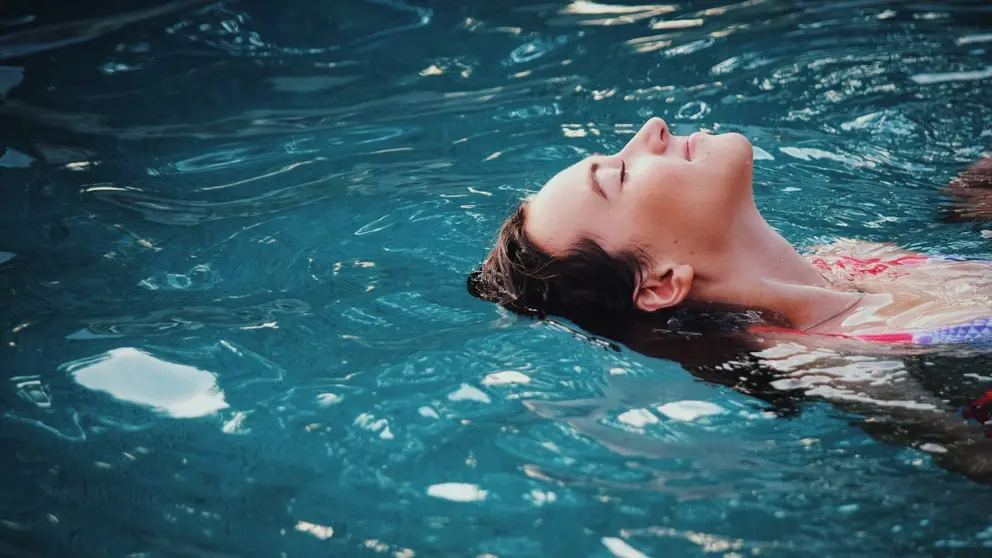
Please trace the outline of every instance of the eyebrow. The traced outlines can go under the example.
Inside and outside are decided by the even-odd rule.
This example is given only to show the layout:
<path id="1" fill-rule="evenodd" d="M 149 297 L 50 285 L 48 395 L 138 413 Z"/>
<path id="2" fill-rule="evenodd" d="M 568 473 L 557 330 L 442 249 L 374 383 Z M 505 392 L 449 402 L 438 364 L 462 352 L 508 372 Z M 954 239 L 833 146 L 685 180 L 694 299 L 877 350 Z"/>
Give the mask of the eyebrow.
<path id="1" fill-rule="evenodd" d="M 589 166 L 588 180 L 590 188 L 598 195 L 604 199 L 608 199 L 604 191 L 596 178 L 596 172 L 599 166 L 597 162 L 591 162 Z"/>

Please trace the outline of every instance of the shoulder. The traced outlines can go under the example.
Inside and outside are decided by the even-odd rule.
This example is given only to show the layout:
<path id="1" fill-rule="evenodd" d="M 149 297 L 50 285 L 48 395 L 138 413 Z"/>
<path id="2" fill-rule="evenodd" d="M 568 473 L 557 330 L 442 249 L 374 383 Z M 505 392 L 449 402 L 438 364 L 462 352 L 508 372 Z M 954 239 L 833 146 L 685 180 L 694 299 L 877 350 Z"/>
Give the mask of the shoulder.
<path id="1" fill-rule="evenodd" d="M 842 257 L 862 259 L 878 259 L 887 260 L 908 257 L 924 257 L 922 253 L 905 249 L 891 243 L 881 243 L 845 238 L 840 238 L 831 243 L 811 246 L 805 251 L 807 256 L 816 257 Z"/>

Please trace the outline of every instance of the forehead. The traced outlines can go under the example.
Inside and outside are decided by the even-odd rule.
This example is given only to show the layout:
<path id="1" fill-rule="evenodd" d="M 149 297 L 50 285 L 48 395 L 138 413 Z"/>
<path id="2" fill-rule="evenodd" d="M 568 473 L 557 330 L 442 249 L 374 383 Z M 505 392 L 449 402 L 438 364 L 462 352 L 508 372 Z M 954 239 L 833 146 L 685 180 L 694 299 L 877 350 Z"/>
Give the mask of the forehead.
<path id="1" fill-rule="evenodd" d="M 589 189 L 587 181 L 588 165 L 584 160 L 561 171 L 547 182 L 540 191 L 528 200 L 525 205 L 525 231 L 529 238 L 540 248 L 553 255 L 559 254 L 571 248 L 582 238 L 590 235 L 588 225 L 596 208 L 596 197 Z"/>

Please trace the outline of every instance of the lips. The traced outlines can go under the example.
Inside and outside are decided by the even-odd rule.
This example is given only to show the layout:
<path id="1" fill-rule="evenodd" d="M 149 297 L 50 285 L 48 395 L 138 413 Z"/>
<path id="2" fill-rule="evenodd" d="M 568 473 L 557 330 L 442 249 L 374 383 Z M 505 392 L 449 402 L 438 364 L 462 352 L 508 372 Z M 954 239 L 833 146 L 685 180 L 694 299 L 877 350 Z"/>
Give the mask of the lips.
<path id="1" fill-rule="evenodd" d="M 699 135 L 699 132 L 695 132 L 688 137 L 685 143 L 685 152 L 686 160 L 691 162 L 694 158 L 697 139 Z"/>

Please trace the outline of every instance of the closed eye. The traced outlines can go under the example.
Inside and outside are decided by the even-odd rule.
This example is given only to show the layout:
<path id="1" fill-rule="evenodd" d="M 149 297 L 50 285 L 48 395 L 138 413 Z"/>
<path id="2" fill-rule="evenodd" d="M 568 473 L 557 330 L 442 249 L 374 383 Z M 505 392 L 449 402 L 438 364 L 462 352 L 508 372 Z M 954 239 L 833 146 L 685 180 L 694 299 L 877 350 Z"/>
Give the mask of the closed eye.
<path id="1" fill-rule="evenodd" d="M 608 201 L 608 197 L 597 179 L 597 171 L 599 167 L 598 163 L 592 162 L 590 166 L 588 181 L 591 189 L 598 195 Z"/>

